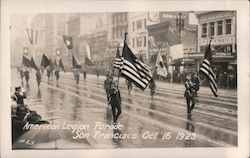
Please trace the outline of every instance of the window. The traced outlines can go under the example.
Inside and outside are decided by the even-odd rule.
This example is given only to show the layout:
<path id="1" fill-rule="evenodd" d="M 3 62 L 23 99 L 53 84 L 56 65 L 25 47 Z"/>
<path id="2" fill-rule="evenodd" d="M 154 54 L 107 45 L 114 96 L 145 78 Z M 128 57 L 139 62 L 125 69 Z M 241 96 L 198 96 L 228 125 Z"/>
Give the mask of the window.
<path id="1" fill-rule="evenodd" d="M 144 47 L 146 47 L 147 43 L 147 39 L 145 35 L 144 37 Z"/>
<path id="2" fill-rule="evenodd" d="M 214 36 L 214 31 L 215 27 L 214 22 L 210 22 L 210 36 Z"/>
<path id="3" fill-rule="evenodd" d="M 117 37 L 117 33 L 115 29 L 114 31 L 114 39 L 118 38 Z"/>
<path id="4" fill-rule="evenodd" d="M 126 22 L 126 15 L 127 14 L 123 13 L 123 22 Z"/>
<path id="5" fill-rule="evenodd" d="M 123 31 L 121 27 L 120 29 L 120 38 L 124 37 L 123 36 Z"/>
<path id="6" fill-rule="evenodd" d="M 135 29 L 135 22 L 131 23 L 133 24 L 133 28 L 132 28 L 134 33 Z"/>
<path id="7" fill-rule="evenodd" d="M 135 39 L 133 37 L 132 42 L 132 46 L 134 49 L 135 45 Z"/>
<path id="8" fill-rule="evenodd" d="M 202 37 L 207 37 L 207 23 L 203 24 L 202 25 Z"/>
<path id="9" fill-rule="evenodd" d="M 217 24 L 217 35 L 222 35 L 223 25 L 222 26 L 222 21 L 218 21 Z"/>
<path id="10" fill-rule="evenodd" d="M 120 36 L 120 29 L 118 29 L 117 32 L 117 38 L 121 37 Z"/>
<path id="11" fill-rule="evenodd" d="M 142 20 L 138 20 L 136 23 L 137 30 L 142 29 Z"/>
<path id="12" fill-rule="evenodd" d="M 142 45 L 142 39 L 141 38 L 137 38 L 137 47 L 141 47 Z"/>
<path id="13" fill-rule="evenodd" d="M 226 19 L 226 34 L 231 34 L 231 28 L 232 20 L 230 19 Z"/>
<path id="14" fill-rule="evenodd" d="M 146 30 L 147 26 L 147 22 L 145 18 L 144 20 L 144 27 Z"/>

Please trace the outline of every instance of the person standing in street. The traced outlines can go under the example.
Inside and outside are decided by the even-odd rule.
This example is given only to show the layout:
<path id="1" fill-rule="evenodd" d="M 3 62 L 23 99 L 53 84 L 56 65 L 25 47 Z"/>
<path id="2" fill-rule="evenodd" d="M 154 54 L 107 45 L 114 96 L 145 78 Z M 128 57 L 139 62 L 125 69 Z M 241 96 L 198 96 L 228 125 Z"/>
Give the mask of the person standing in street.
<path id="1" fill-rule="evenodd" d="M 79 74 L 79 70 L 77 69 L 76 68 L 74 72 L 74 76 L 76 83 L 76 84 L 78 88 L 79 80 L 79 76 L 80 78 Z"/>
<path id="2" fill-rule="evenodd" d="M 194 73 L 193 75 L 192 73 L 191 82 L 193 83 L 193 87 L 195 91 L 195 93 L 194 93 L 196 98 L 197 96 L 198 98 L 198 93 L 200 85 L 200 80 L 197 74 L 198 73 Z"/>
<path id="3" fill-rule="evenodd" d="M 114 123 L 117 123 L 117 119 L 118 119 L 121 113 L 121 97 L 120 92 L 118 88 L 118 83 L 119 82 L 115 81 L 113 83 L 112 81 L 110 92 L 110 98 L 109 98 L 110 100 L 109 101 L 111 105 L 113 118 Z"/>
<path id="4" fill-rule="evenodd" d="M 84 82 L 86 79 L 86 71 L 87 70 L 83 69 L 83 74 Z"/>
<path id="5" fill-rule="evenodd" d="M 38 69 L 36 73 L 36 79 L 38 86 L 39 88 L 40 86 L 41 80 L 41 76 L 40 69 Z"/>
<path id="6" fill-rule="evenodd" d="M 132 81 L 128 80 L 126 80 L 127 82 L 127 86 L 129 94 L 130 95 L 132 88 Z"/>
<path id="7" fill-rule="evenodd" d="M 20 74 L 21 80 L 23 83 L 24 72 L 23 68 L 20 68 Z"/>
<path id="8" fill-rule="evenodd" d="M 20 86 L 15 88 L 15 92 L 14 95 L 16 96 L 17 100 L 16 99 L 17 104 L 24 104 L 24 99 L 28 97 L 27 96 L 24 90 L 22 90 L 22 89 Z"/>
<path id="9" fill-rule="evenodd" d="M 189 76 L 185 78 L 187 79 L 186 80 L 184 86 L 185 84 L 185 89 L 184 96 L 186 99 L 187 108 L 187 112 L 188 116 L 191 116 L 191 112 L 194 108 L 195 104 L 195 91 L 193 83 L 191 81 Z"/>
<path id="10" fill-rule="evenodd" d="M 48 66 L 46 70 L 47 72 L 48 82 L 50 78 L 50 68 L 49 67 L 51 66 Z"/>
<path id="11" fill-rule="evenodd" d="M 149 86 L 151 94 L 151 98 L 152 100 L 155 93 L 155 89 L 156 87 L 154 78 L 153 77 L 150 81 Z"/>
<path id="12" fill-rule="evenodd" d="M 111 77 L 110 74 L 106 74 L 106 78 L 107 77 L 105 81 L 104 82 L 104 88 L 106 92 L 107 98 L 108 103 L 110 99 L 110 93 L 111 85 L 113 81 L 112 75 Z"/>
<path id="13" fill-rule="evenodd" d="M 57 84 L 58 86 L 59 74 L 59 67 L 56 67 L 55 71 L 56 81 L 57 79 Z"/>
<path id="14" fill-rule="evenodd" d="M 99 71 L 97 67 L 96 71 L 97 79 L 99 78 Z"/>
<path id="15" fill-rule="evenodd" d="M 29 73 L 28 68 L 26 68 L 24 74 L 24 76 L 25 78 L 27 84 L 29 80 Z"/>

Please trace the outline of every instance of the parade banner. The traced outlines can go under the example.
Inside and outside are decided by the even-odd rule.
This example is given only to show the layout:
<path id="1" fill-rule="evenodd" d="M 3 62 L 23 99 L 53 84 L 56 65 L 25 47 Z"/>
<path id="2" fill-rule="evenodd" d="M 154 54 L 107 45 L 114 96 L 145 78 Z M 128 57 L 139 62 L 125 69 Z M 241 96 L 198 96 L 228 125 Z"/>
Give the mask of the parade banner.
<path id="1" fill-rule="evenodd" d="M 1 4 L 1 38 L 1 54 L 0 58 L 1 116 L 1 139 L 0 158 L 55 158 L 80 157 L 95 158 L 199 158 L 248 158 L 250 149 L 249 128 L 250 101 L 249 74 L 249 2 L 217 1 L 206 1 L 202 3 L 195 1 L 155 1 L 151 0 L 129 1 L 85 1 L 73 0 L 41 1 L 23 0 L 3 0 Z M 23 55 L 23 47 L 29 47 L 29 51 L 36 50 L 36 58 L 30 60 Z M 31 40 L 35 33 L 39 33 L 35 41 Z M 27 28 L 32 28 L 34 33 L 27 32 Z M 159 45 L 164 49 L 159 53 Z M 199 71 L 205 72 L 203 77 Z M 217 48 L 211 51 L 210 47 Z"/>

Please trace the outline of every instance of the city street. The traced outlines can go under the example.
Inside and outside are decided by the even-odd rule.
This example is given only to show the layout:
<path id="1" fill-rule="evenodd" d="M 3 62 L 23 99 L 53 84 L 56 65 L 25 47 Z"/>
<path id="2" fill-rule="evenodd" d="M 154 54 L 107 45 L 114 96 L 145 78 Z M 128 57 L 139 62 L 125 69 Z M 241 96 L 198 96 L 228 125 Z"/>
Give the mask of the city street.
<path id="1" fill-rule="evenodd" d="M 124 78 L 120 78 L 119 84 L 122 100 L 122 112 L 118 120 L 119 124 L 123 126 L 120 130 L 111 130 L 107 128 L 100 131 L 103 133 L 112 134 L 114 133 L 125 134 L 133 133 L 137 135 L 136 139 L 103 138 L 102 136 L 97 136 L 96 129 L 92 128 L 100 121 L 103 125 L 112 125 L 112 116 L 110 107 L 107 103 L 106 95 L 103 84 L 106 76 L 99 76 L 87 74 L 86 81 L 83 81 L 83 76 L 81 73 L 79 86 L 77 88 L 72 72 L 60 73 L 60 78 L 57 86 L 55 76 L 48 81 L 46 73 L 42 74 L 42 83 L 38 89 L 35 77 L 35 72 L 31 72 L 29 84 L 24 81 L 23 86 L 27 93 L 27 98 L 25 101 L 32 110 L 36 110 L 43 120 L 47 120 L 52 124 L 63 124 L 63 122 L 89 125 L 92 127 L 84 129 L 85 133 L 90 134 L 86 139 L 74 139 L 77 133 L 61 131 L 49 133 L 54 137 L 47 141 L 50 137 L 48 133 L 42 134 L 42 130 L 36 130 L 37 136 L 30 134 L 26 136 L 32 138 L 34 142 L 24 144 L 19 140 L 13 146 L 13 148 L 65 148 L 157 148 L 180 147 L 232 147 L 237 146 L 237 90 L 218 90 L 219 97 L 215 99 L 209 87 L 201 87 L 198 96 L 198 100 L 190 118 L 187 117 L 186 102 L 184 96 L 185 85 L 156 81 L 156 93 L 152 101 L 148 87 L 144 92 L 134 86 L 129 96 Z M 21 85 L 20 75 L 12 70 L 12 86 Z M 38 142 L 39 131 L 41 138 L 44 142 Z M 54 136 L 59 133 L 61 136 Z"/>

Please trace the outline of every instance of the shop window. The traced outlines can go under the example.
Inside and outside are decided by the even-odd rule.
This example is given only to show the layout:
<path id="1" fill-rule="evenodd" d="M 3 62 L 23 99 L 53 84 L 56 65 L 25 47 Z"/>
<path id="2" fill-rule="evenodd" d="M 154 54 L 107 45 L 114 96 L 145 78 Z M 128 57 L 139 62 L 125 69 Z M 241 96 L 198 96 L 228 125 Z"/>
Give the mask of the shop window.
<path id="1" fill-rule="evenodd" d="M 138 20 L 136 23 L 137 30 L 142 29 L 142 20 Z"/>
<path id="2" fill-rule="evenodd" d="M 231 32 L 232 20 L 230 19 L 226 19 L 226 34 L 231 34 Z"/>
<path id="3" fill-rule="evenodd" d="M 135 22 L 132 23 L 133 27 L 132 25 L 133 29 L 132 27 L 134 33 L 135 29 Z"/>
<path id="4" fill-rule="evenodd" d="M 223 30 L 222 32 L 223 28 L 222 21 L 223 20 L 217 22 L 217 35 L 222 35 Z"/>
<path id="5" fill-rule="evenodd" d="M 215 24 L 216 23 L 212 22 L 210 24 L 210 36 L 214 36 Z"/>
<path id="6" fill-rule="evenodd" d="M 205 23 L 206 24 L 202 24 L 202 37 L 207 37 L 207 24 Z"/>
<path id="7" fill-rule="evenodd" d="M 142 45 L 142 39 L 141 38 L 137 38 L 137 47 L 141 47 Z"/>

